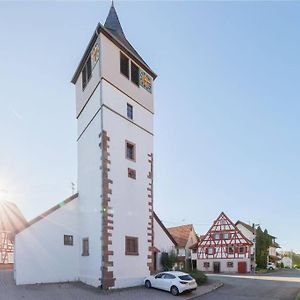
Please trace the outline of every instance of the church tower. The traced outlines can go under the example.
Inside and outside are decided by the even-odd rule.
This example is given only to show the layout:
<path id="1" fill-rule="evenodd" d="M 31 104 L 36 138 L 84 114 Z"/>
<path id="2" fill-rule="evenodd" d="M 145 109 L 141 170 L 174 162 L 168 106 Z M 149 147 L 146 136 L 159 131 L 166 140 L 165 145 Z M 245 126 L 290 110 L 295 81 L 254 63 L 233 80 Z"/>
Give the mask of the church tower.
<path id="1" fill-rule="evenodd" d="M 104 25 L 98 24 L 74 75 L 72 81 L 76 89 L 76 113 L 78 128 L 78 182 L 79 204 L 79 235 L 81 239 L 81 248 L 79 267 L 79 280 L 94 286 L 101 286 L 105 289 L 126 287 L 142 284 L 142 279 L 153 270 L 153 144 L 153 85 L 156 75 L 127 40 L 120 23 L 113 3 Z"/>

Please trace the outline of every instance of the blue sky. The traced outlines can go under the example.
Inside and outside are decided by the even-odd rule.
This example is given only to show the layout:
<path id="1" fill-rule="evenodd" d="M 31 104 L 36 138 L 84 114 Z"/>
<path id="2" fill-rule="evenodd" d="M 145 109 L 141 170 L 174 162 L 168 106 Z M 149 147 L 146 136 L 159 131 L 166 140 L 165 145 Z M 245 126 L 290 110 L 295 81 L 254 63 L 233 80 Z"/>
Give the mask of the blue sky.
<path id="1" fill-rule="evenodd" d="M 234 220 L 259 223 L 277 238 L 283 249 L 293 249 L 300 252 L 299 230 L 300 226 L 300 144 L 299 140 L 300 50 L 300 2 L 159 2 L 130 2 L 120 1 L 115 4 L 123 28 L 128 39 L 158 75 L 155 85 L 155 210 L 168 227 L 193 222 L 198 233 L 204 233 L 222 210 Z M 0 152 L 0 189 L 8 190 L 7 199 L 17 203 L 29 220 L 71 194 L 71 181 L 76 182 L 76 139 L 75 92 L 70 80 L 97 23 L 104 22 L 111 2 L 63 2 L 0 2 L 0 96 L 1 143 Z"/>

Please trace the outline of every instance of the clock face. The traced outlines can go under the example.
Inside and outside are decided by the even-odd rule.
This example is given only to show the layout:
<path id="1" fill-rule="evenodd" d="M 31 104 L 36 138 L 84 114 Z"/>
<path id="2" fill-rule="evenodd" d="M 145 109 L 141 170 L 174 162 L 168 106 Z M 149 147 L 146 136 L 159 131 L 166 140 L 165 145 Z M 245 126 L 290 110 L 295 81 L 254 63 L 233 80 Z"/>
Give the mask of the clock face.
<path id="1" fill-rule="evenodd" d="M 142 70 L 140 70 L 140 76 L 139 80 L 140 86 L 141 86 L 147 90 L 147 91 L 151 93 L 152 91 L 152 79 L 147 73 Z"/>
<path id="2" fill-rule="evenodd" d="M 93 69 L 99 59 L 100 49 L 99 51 L 99 46 L 98 41 L 94 46 L 91 52 L 91 57 L 92 67 Z"/>

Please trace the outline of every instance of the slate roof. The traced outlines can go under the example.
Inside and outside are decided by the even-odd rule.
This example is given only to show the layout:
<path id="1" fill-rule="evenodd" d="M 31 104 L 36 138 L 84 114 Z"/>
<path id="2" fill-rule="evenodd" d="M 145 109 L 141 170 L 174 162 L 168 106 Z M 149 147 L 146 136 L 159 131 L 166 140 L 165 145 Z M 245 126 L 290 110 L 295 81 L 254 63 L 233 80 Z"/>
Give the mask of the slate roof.
<path id="1" fill-rule="evenodd" d="M 1 201 L 0 204 L 0 231 L 5 231 L 10 232 L 14 237 L 15 232 L 21 230 L 25 227 L 26 227 L 28 223 L 23 215 L 19 209 L 14 203 L 7 201 Z"/>
<path id="2" fill-rule="evenodd" d="M 113 2 L 109 12 L 109 13 L 105 22 L 104 27 L 102 24 L 98 23 L 97 27 L 91 39 L 77 68 L 75 72 L 71 81 L 74 85 L 78 77 L 94 44 L 96 41 L 98 36 L 101 32 L 114 43 L 119 47 L 137 63 L 141 64 L 142 67 L 152 76 L 154 81 L 157 76 L 134 48 L 129 42 L 126 38 L 121 25 L 116 11 L 114 7 Z"/>
<path id="3" fill-rule="evenodd" d="M 189 236 L 191 231 L 193 231 L 193 225 L 191 224 L 186 224 L 188 225 L 184 225 L 168 228 L 168 230 L 173 237 L 177 243 L 178 247 L 185 247 L 188 241 Z"/>

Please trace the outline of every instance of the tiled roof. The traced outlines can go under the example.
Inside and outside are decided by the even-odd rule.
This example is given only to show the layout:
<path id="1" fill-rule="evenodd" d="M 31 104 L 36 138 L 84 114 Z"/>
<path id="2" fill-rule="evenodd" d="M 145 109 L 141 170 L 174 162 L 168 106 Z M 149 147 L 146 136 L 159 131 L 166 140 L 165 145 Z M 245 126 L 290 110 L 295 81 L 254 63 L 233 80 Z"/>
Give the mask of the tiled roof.
<path id="1" fill-rule="evenodd" d="M 23 229 L 27 224 L 28 223 L 19 209 L 14 203 L 6 201 L 1 201 L 0 204 L 0 231 L 5 231 L 9 232 L 13 234 L 18 231 Z"/>
<path id="2" fill-rule="evenodd" d="M 185 247 L 188 241 L 189 236 L 191 231 L 193 230 L 193 225 L 191 224 L 187 224 L 189 225 L 184 225 L 168 228 L 168 230 L 173 237 L 177 243 L 178 247 Z"/>

